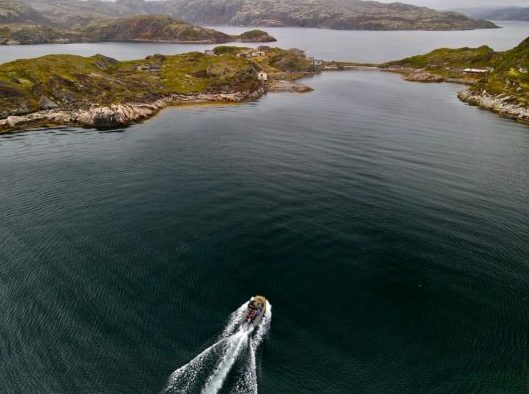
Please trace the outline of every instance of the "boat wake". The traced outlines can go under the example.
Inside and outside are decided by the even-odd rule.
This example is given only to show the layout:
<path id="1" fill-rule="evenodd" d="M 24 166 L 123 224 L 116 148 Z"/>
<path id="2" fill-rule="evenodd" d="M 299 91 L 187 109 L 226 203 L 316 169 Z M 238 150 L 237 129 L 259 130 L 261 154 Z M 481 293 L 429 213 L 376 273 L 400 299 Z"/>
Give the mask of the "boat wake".
<path id="1" fill-rule="evenodd" d="M 271 306 L 267 301 L 265 314 L 257 325 L 249 324 L 244 321 L 249 303 L 244 304 L 231 314 L 223 331 L 216 342 L 201 353 L 187 364 L 178 369 L 171 374 L 166 387 L 163 391 L 164 394 L 184 393 L 189 394 L 215 394 L 219 392 L 226 382 L 231 371 L 235 372 L 230 379 L 230 392 L 240 394 L 252 394 L 257 393 L 256 352 L 269 329 L 272 315 Z"/>

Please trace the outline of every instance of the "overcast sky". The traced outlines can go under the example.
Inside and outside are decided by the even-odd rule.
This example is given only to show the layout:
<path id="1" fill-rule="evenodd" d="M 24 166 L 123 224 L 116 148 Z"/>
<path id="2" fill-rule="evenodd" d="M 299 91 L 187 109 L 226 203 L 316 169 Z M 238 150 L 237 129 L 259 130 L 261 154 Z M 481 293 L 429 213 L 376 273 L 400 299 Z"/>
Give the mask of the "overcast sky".
<path id="1" fill-rule="evenodd" d="M 400 2 L 424 6 L 440 9 L 453 8 L 459 8 L 478 7 L 482 6 L 486 7 L 493 6 L 524 6 L 529 7 L 529 0 L 399 0 Z M 397 0 L 377 0 L 386 3 L 394 2 Z"/>

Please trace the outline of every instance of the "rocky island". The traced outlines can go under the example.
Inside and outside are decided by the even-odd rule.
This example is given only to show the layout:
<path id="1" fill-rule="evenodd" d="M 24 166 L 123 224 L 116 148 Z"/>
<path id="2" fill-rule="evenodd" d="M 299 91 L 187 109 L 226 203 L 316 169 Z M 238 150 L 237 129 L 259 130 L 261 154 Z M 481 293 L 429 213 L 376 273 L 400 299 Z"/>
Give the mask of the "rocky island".
<path id="1" fill-rule="evenodd" d="M 302 51 L 263 47 L 259 50 L 235 47 L 222 46 L 209 53 L 193 52 L 174 56 L 154 55 L 141 60 L 129 61 L 119 61 L 100 55 L 85 57 L 70 55 L 50 55 L 34 59 L 20 60 L 0 65 L 0 131 L 10 131 L 24 129 L 41 125 L 74 125 L 96 127 L 124 126 L 149 118 L 165 107 L 189 103 L 240 102 L 256 99 L 277 86 L 277 90 L 307 91 L 303 85 L 296 85 L 294 81 L 299 78 L 312 75 L 321 71 Z"/>
<path id="2" fill-rule="evenodd" d="M 39 24 L 8 24 L 0 25 L 0 44 L 7 45 L 56 43 L 101 42 L 130 42 L 141 41 L 155 42 L 216 44 L 240 41 L 245 42 L 273 42 L 277 40 L 262 30 L 253 30 L 237 36 L 229 35 L 215 30 L 193 25 L 164 15 L 140 15 L 131 17 L 97 20 L 72 30 L 51 25 Z"/>
<path id="3" fill-rule="evenodd" d="M 529 37 L 516 47 L 505 52 L 496 52 L 486 45 L 478 48 L 441 49 L 435 50 L 427 54 L 387 63 L 379 66 L 382 70 L 401 73 L 406 80 L 421 82 L 452 82 L 470 85 L 467 89 L 459 93 L 458 97 L 467 104 L 475 105 L 521 122 L 529 123 Z"/>

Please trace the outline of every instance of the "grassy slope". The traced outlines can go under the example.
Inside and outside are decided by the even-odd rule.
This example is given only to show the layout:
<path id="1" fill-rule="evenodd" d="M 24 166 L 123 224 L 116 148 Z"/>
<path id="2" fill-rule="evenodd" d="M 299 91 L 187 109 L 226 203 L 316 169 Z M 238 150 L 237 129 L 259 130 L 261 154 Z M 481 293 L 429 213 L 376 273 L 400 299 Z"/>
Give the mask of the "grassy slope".
<path id="1" fill-rule="evenodd" d="M 521 105 L 529 107 L 529 37 L 519 45 L 511 50 L 504 52 L 494 52 L 488 45 L 477 48 L 438 49 L 424 55 L 420 55 L 384 64 L 382 67 L 399 67 L 418 70 L 423 70 L 442 77 L 466 80 L 473 83 L 470 89 L 477 92 L 485 91 L 493 95 L 502 95 L 510 97 L 511 101 Z M 487 76 L 466 76 L 463 71 L 466 67 L 475 68 L 488 68 L 492 70 Z"/>
<path id="2" fill-rule="evenodd" d="M 50 55 L 34 59 L 22 60 L 0 65 L 0 118 L 13 114 L 31 112 L 39 109 L 39 101 L 42 96 L 49 97 L 63 108 L 75 108 L 93 104 L 105 105 L 112 103 L 135 102 L 147 101 L 165 94 L 185 94 L 205 92 L 239 92 L 252 91 L 258 88 L 257 72 L 263 68 L 272 74 L 280 74 L 286 71 L 310 71 L 310 62 L 299 51 L 287 51 L 279 49 L 270 49 L 265 57 L 253 60 L 236 57 L 235 53 L 242 49 L 222 50 L 230 47 L 222 47 L 217 51 L 225 53 L 219 56 L 207 56 L 201 53 L 195 52 L 172 56 L 151 56 L 146 59 L 120 62 L 100 55 L 89 57 L 66 55 Z"/>
<path id="3" fill-rule="evenodd" d="M 519 45 L 513 49 L 503 53 L 492 63 L 493 71 L 484 79 L 472 86 L 472 90 L 477 91 L 486 90 L 489 94 L 498 95 L 502 94 L 511 97 L 513 101 L 524 106 L 529 106 L 529 37 Z"/>
<path id="4" fill-rule="evenodd" d="M 421 69 L 446 78 L 465 79 L 466 77 L 463 71 L 466 68 L 486 68 L 490 66 L 494 60 L 498 57 L 498 53 L 494 52 L 493 49 L 487 46 L 483 46 L 478 48 L 465 48 L 451 49 L 445 48 L 437 49 L 429 53 L 408 58 L 384 64 L 385 67 L 401 67 L 415 69 Z"/>

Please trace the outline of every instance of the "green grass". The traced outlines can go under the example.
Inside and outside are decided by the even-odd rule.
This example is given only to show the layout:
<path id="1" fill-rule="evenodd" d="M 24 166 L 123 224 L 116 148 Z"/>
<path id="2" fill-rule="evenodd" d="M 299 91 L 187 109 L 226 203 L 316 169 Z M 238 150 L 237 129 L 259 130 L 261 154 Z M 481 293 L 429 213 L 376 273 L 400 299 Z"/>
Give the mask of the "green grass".
<path id="1" fill-rule="evenodd" d="M 414 69 L 422 69 L 434 74 L 447 78 L 467 78 L 463 72 L 464 68 L 488 68 L 499 55 L 491 48 L 487 46 L 482 46 L 478 48 L 459 48 L 455 49 L 445 48 L 437 49 L 424 55 L 420 55 L 384 64 L 384 66 L 395 67 L 402 67 Z"/>
<path id="2" fill-rule="evenodd" d="M 270 49 L 264 58 L 249 59 L 236 57 L 234 53 L 243 50 L 250 50 L 245 48 L 219 47 L 214 50 L 221 56 L 208 56 L 199 52 L 194 52 L 171 56 L 151 56 L 145 59 L 128 61 L 118 61 L 99 55 L 88 57 L 69 55 L 49 55 L 34 59 L 20 60 L 0 65 L 0 118 L 13 114 L 38 110 L 41 96 L 46 96 L 63 107 L 75 107 L 94 104 L 105 105 L 113 103 L 138 102 L 169 94 L 219 93 L 224 92 L 244 92 L 253 91 L 261 85 L 256 76 L 259 70 L 266 69 L 272 76 L 288 72 L 295 73 L 310 71 L 311 63 L 301 52 L 292 50 Z"/>

